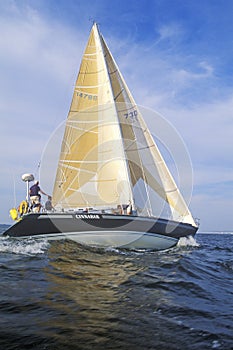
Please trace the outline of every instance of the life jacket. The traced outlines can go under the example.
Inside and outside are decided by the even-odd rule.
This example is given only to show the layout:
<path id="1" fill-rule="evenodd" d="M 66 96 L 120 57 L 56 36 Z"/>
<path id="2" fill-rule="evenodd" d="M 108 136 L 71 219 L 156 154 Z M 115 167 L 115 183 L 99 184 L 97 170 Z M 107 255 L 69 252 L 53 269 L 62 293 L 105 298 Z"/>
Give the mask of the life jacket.
<path id="1" fill-rule="evenodd" d="M 16 221 L 18 218 L 18 212 L 16 208 L 12 208 L 12 210 L 11 208 L 9 212 L 12 219 L 12 220 Z"/>

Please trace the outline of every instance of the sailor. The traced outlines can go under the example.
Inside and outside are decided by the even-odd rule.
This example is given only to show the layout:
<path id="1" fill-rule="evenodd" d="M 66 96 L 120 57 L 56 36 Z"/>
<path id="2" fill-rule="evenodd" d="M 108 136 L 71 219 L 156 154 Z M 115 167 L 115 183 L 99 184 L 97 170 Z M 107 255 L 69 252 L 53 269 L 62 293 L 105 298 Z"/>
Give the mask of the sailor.
<path id="1" fill-rule="evenodd" d="M 48 196 L 47 201 L 45 203 L 45 209 L 48 211 L 53 211 L 54 209 L 52 205 L 52 197 L 50 196 Z"/>
<path id="2" fill-rule="evenodd" d="M 122 215 L 123 214 L 123 210 L 121 205 L 120 204 L 118 205 L 117 206 L 115 213 L 115 214 Z"/>
<path id="3" fill-rule="evenodd" d="M 37 180 L 35 180 L 33 187 L 32 185 L 29 192 L 31 204 L 31 209 L 32 207 L 33 212 L 40 212 L 41 206 L 41 202 L 40 204 L 41 197 L 40 193 L 45 194 L 43 195 L 50 196 L 40 189 L 39 185 L 39 181 Z"/>

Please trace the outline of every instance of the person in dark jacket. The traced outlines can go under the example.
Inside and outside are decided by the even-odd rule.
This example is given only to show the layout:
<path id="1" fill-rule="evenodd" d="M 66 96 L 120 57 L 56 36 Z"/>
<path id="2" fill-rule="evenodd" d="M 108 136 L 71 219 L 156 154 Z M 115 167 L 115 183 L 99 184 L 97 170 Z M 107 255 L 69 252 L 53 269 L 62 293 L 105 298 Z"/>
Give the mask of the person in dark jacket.
<path id="1" fill-rule="evenodd" d="M 30 188 L 29 192 L 31 204 L 31 209 L 32 207 L 33 212 L 40 212 L 41 206 L 40 199 L 41 201 L 41 194 L 48 196 L 44 191 L 43 192 L 39 186 L 39 182 L 37 179 L 34 183 L 34 185 Z"/>

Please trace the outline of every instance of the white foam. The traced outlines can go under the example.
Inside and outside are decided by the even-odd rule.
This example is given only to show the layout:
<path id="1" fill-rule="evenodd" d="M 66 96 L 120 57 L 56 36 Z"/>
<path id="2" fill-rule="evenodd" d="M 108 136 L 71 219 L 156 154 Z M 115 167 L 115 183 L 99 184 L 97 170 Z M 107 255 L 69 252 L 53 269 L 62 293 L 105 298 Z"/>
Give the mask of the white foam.
<path id="1" fill-rule="evenodd" d="M 38 240 L 29 238 L 27 239 L 16 239 L 1 237 L 0 242 L 0 252 L 3 253 L 9 253 L 27 255 L 33 255 L 42 254 L 47 250 L 50 245 L 47 240 Z"/>
<path id="2" fill-rule="evenodd" d="M 212 347 L 213 349 L 220 348 L 221 347 L 221 343 L 217 340 L 214 340 L 212 343 Z"/>
<path id="3" fill-rule="evenodd" d="M 195 247 L 199 247 L 200 245 L 201 244 L 197 243 L 196 239 L 194 237 L 190 236 L 186 237 L 181 237 L 178 242 L 177 245 L 179 247 L 190 246 Z"/>

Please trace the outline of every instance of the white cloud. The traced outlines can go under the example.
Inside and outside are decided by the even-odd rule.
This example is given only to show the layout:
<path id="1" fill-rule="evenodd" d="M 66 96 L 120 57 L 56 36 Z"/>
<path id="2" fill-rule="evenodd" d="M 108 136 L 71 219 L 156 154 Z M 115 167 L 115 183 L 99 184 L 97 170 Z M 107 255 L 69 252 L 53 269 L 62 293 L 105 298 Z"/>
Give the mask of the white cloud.
<path id="1" fill-rule="evenodd" d="M 193 83 L 193 81 L 203 79 L 211 78 L 213 75 L 214 69 L 209 63 L 205 62 L 202 61 L 197 64 L 197 68 L 196 71 L 192 71 L 187 69 L 183 69 L 173 70 L 173 71 L 170 78 L 173 80 L 177 90 L 180 89 L 182 90 Z M 201 72 L 200 70 L 199 68 L 201 68 Z"/>
<path id="2" fill-rule="evenodd" d="M 67 27 L 62 26 L 56 22 L 48 22 L 36 11 L 29 7 L 19 7 L 17 14 L 12 18 L 9 17 L 1 18 L 0 25 L 1 32 L 7 34 L 0 37 L 1 62 L 17 65 L 29 70 L 35 70 L 39 73 L 41 69 L 48 74 L 55 77 L 61 82 L 65 79 L 70 72 L 71 66 L 76 67 L 74 59 L 79 57 L 81 53 L 80 49 L 83 47 L 84 41 L 83 34 L 79 33 L 78 36 Z"/>
<path id="3" fill-rule="evenodd" d="M 159 39 L 157 43 L 164 40 L 168 40 L 168 39 L 173 41 L 182 38 L 184 34 L 184 30 L 179 23 L 169 23 L 171 24 L 162 25 L 158 30 L 159 35 Z"/>
<path id="4" fill-rule="evenodd" d="M 171 22 L 173 23 L 168 23 L 164 24 L 159 27 L 155 26 L 154 30 L 155 36 L 155 40 L 150 44 L 146 47 L 146 51 L 152 51 L 150 50 L 157 48 L 159 51 L 159 47 L 161 47 L 165 44 L 169 50 L 170 49 L 179 43 L 183 39 L 185 35 L 185 31 L 181 24 L 176 22 Z"/>
<path id="5" fill-rule="evenodd" d="M 68 105 L 62 109 L 59 104 L 62 97 L 65 100 L 67 94 L 71 92 L 76 77 L 77 69 L 84 43 L 83 38 L 83 34 L 72 32 L 68 27 L 63 27 L 59 24 L 55 22 L 48 22 L 38 13 L 29 7 L 16 7 L 14 2 L 11 2 L 9 12 L 7 16 L 1 18 L 0 25 L 0 31 L 6 35 L 0 35 L 0 49 L 1 53 L 0 62 L 1 79 L 0 84 L 0 116 L 3 127 L 9 127 L 9 120 L 11 120 L 11 135 L 17 139 L 24 130 L 28 130 L 28 139 L 35 133 L 40 137 L 43 129 L 48 136 L 46 129 L 52 130 L 64 116 L 59 111 L 66 113 L 69 107 Z M 61 95 L 61 99 L 56 97 Z M 58 101 L 54 105 L 54 100 Z"/>
<path id="6" fill-rule="evenodd" d="M 44 146 L 50 134 L 60 121 L 64 119 L 69 108 L 69 103 L 71 99 L 72 89 L 76 77 L 79 61 L 84 44 L 83 34 L 74 32 L 70 29 L 55 22 L 46 21 L 41 15 L 30 7 L 19 6 L 14 2 L 9 2 L 8 8 L 0 14 L 0 31 L 5 34 L 0 36 L 0 72 L 1 76 L 0 85 L 0 119 L 1 123 L 0 134 L 1 163 L 5 170 L 1 171 L 0 179 L 1 206 L 0 210 L 3 223 L 9 221 L 7 210 L 12 206 L 12 173 L 15 177 L 17 192 L 24 196 L 24 185 L 21 180 L 22 173 L 29 172 L 35 172 Z"/>

